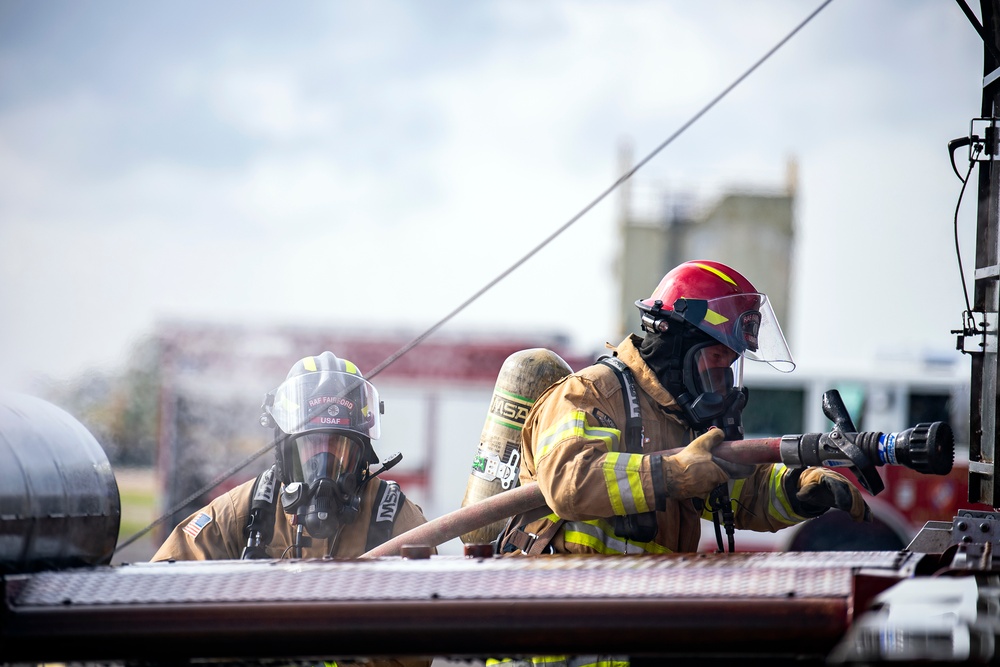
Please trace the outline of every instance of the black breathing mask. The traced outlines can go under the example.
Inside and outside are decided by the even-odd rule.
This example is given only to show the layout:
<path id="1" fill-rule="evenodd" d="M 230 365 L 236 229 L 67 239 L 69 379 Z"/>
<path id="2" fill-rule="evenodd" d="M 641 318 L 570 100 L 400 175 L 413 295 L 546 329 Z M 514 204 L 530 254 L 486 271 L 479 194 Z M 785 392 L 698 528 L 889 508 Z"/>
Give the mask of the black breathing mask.
<path id="1" fill-rule="evenodd" d="M 726 441 L 743 439 L 742 412 L 748 400 L 748 390 L 742 386 L 742 368 L 743 358 L 724 345 L 712 341 L 695 345 L 686 351 L 683 366 L 683 385 L 686 390 L 675 396 L 696 429 L 705 431 L 712 425 L 724 430 Z"/>
<path id="2" fill-rule="evenodd" d="M 285 463 L 288 467 L 287 480 L 281 495 L 281 504 L 285 512 L 296 517 L 296 523 L 304 528 L 310 537 L 317 539 L 333 538 L 343 526 L 354 521 L 360 510 L 360 498 L 367 468 L 364 446 L 356 440 L 344 435 L 322 431 L 314 431 L 290 438 L 285 444 Z"/>
<path id="3" fill-rule="evenodd" d="M 742 412 L 748 401 L 748 390 L 742 386 L 742 370 L 743 358 L 725 345 L 689 327 L 680 326 L 666 331 L 649 331 L 640 346 L 640 354 L 656 375 L 660 382 L 673 396 L 689 424 L 696 431 L 703 432 L 713 425 L 724 431 L 726 441 L 743 439 Z"/>

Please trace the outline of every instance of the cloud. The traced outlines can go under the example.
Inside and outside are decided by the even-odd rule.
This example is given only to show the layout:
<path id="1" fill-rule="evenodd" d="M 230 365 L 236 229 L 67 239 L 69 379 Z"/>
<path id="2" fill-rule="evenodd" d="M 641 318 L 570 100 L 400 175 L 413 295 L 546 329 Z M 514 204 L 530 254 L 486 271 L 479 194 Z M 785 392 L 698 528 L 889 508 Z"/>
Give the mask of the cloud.
<path id="1" fill-rule="evenodd" d="M 262 3 L 139 5 L 17 4 L 0 44 L 0 306 L 6 314 L 0 367 L 19 365 L 61 376 L 119 361 L 129 342 L 167 315 L 300 322 L 377 322 L 390 302 L 399 321 L 417 328 L 435 323 L 524 257 L 609 187 L 619 176 L 618 143 L 631 140 L 634 160 L 647 156 L 814 9 L 799 2 L 635 2 L 301 3 L 295 12 Z M 833 2 L 776 54 L 639 172 L 632 186 L 652 215 L 672 199 L 709 195 L 729 187 L 781 187 L 790 155 L 800 167 L 794 322 L 785 324 L 794 352 L 815 358 L 872 357 L 884 348 L 943 348 L 964 307 L 949 233 L 960 184 L 947 161 L 946 142 L 966 132 L 979 107 L 982 46 L 961 10 L 945 2 Z M 616 192 L 462 312 L 450 327 L 565 330 L 584 348 L 603 344 L 615 327 Z M 970 191 L 960 220 L 967 272 L 971 275 L 974 196 Z"/>

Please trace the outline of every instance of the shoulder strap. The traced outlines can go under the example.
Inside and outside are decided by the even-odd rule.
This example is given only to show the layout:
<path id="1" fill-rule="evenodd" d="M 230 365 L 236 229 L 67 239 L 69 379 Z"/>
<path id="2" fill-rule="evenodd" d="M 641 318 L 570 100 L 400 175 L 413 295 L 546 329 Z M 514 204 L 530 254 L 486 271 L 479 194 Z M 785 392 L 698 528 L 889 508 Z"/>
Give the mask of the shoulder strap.
<path id="1" fill-rule="evenodd" d="M 519 551 L 526 555 L 538 555 L 547 552 L 550 542 L 565 522 L 564 518 L 549 522 L 537 534 L 527 532 L 525 526 L 552 512 L 545 506 L 511 518 L 498 538 L 496 552 L 501 553 L 513 553 Z M 620 359 L 610 356 L 602 356 L 598 361 L 611 368 L 616 374 L 621 384 L 627 418 L 624 439 L 627 451 L 634 453 L 641 453 L 641 434 L 642 428 L 641 415 L 634 378 L 629 368 Z"/>
<path id="2" fill-rule="evenodd" d="M 251 495 L 250 509 L 248 522 L 244 530 L 246 545 L 242 555 L 242 559 L 267 558 L 264 548 L 272 541 L 276 514 L 276 509 L 278 494 L 277 463 L 257 476 Z"/>
<path id="3" fill-rule="evenodd" d="M 621 385 L 626 417 L 626 426 L 624 436 L 624 449 L 630 454 L 643 454 L 642 441 L 642 424 L 641 413 L 634 376 L 629 367 L 617 357 L 605 354 L 598 361 L 614 370 Z M 655 510 L 631 515 L 617 515 L 611 518 L 613 529 L 616 535 L 627 540 L 641 542 L 648 542 L 654 539 L 658 529 Z M 654 480 L 654 487 L 663 488 L 662 468 L 657 454 L 650 467 Z"/>
<path id="4" fill-rule="evenodd" d="M 519 552 L 525 555 L 533 556 L 553 552 L 549 547 L 551 541 L 565 522 L 561 517 L 554 521 L 548 521 L 538 533 L 531 533 L 526 530 L 527 525 L 553 512 L 546 505 L 510 518 L 507 522 L 503 530 L 496 540 L 495 553 L 504 554 Z"/>
<path id="5" fill-rule="evenodd" d="M 379 487 L 376 493 L 376 501 L 372 510 L 365 551 L 369 551 L 391 539 L 395 523 L 399 516 L 401 508 L 405 501 L 405 496 L 397 482 L 379 479 Z"/>
<path id="6" fill-rule="evenodd" d="M 623 401 L 625 406 L 626 422 L 624 433 L 625 447 L 628 453 L 642 453 L 641 433 L 642 429 L 642 420 L 634 376 L 628 366 L 615 356 L 605 355 L 599 358 L 598 362 L 612 369 L 616 374 L 622 387 Z"/>

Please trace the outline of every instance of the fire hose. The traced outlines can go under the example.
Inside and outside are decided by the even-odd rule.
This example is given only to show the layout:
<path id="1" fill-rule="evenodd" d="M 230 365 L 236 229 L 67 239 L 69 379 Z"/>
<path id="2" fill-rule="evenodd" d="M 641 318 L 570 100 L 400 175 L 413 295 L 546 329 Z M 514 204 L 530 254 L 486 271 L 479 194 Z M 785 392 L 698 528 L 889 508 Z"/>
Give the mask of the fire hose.
<path id="1" fill-rule="evenodd" d="M 837 390 L 830 390 L 823 395 L 823 411 L 835 426 L 830 432 L 801 434 L 767 438 L 724 441 L 711 450 L 714 457 L 741 464 L 758 464 L 781 463 L 790 468 L 803 468 L 813 466 L 844 467 L 850 470 L 864 489 L 874 496 L 885 488 L 875 467 L 899 464 L 924 474 L 946 475 L 951 472 L 954 459 L 954 436 L 947 422 L 922 423 L 898 433 L 857 432 Z M 401 534 L 363 554 L 362 558 L 398 555 L 404 545 L 436 546 L 481 527 L 545 505 L 546 501 L 536 482 L 531 482 L 468 505 Z M 664 457 L 678 453 L 679 448 L 660 452 Z"/>

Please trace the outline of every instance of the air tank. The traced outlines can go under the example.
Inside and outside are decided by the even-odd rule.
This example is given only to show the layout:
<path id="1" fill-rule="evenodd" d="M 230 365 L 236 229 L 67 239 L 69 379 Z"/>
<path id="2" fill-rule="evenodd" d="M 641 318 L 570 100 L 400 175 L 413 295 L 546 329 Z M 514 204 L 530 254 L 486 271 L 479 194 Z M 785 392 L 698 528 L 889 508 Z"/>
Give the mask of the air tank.
<path id="1" fill-rule="evenodd" d="M 571 373 L 572 369 L 557 353 L 545 348 L 532 348 L 513 353 L 503 363 L 499 372 L 468 480 L 462 507 L 481 501 L 518 485 L 519 464 L 521 447 L 521 431 L 528 413 L 537 398 L 553 383 Z M 466 544 L 490 543 L 505 525 L 506 520 L 500 520 L 462 535 L 461 540 Z"/>
<path id="2" fill-rule="evenodd" d="M 65 411 L 42 399 L 14 392 L 0 392 L 0 574 L 21 573 L 109 563 L 117 542 L 121 516 L 120 498 L 116 480 L 104 450 L 87 428 Z"/>

